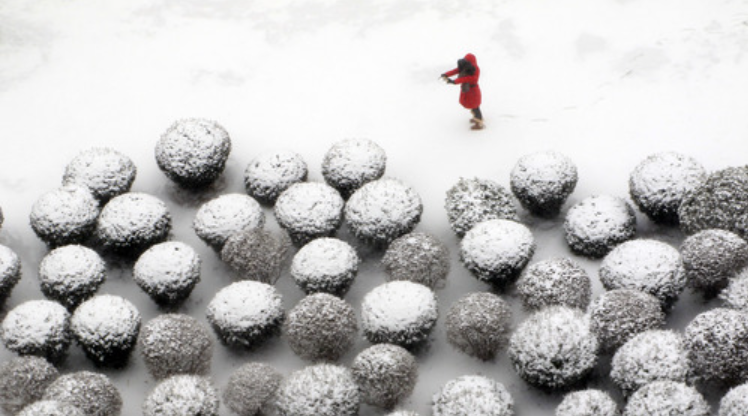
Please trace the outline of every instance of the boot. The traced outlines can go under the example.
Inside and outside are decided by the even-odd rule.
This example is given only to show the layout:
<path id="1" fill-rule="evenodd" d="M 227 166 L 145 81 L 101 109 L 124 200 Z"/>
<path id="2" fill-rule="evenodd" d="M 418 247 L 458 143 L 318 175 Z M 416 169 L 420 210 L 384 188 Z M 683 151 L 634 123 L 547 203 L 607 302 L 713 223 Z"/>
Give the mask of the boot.
<path id="1" fill-rule="evenodd" d="M 484 123 L 482 119 L 474 118 L 473 118 L 470 120 L 473 124 L 471 128 L 473 130 L 482 130 L 484 127 Z"/>

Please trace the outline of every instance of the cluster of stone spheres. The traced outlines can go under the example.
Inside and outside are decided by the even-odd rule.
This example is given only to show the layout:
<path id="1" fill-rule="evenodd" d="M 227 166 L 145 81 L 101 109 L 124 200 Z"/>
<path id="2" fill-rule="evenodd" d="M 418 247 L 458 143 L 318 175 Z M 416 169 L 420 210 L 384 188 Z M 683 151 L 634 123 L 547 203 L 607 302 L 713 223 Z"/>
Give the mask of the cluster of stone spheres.
<path id="1" fill-rule="evenodd" d="M 50 249 L 38 267 L 43 299 L 25 301 L 6 313 L 0 333 L 4 346 L 19 356 L 0 365 L 0 407 L 8 415 L 120 415 L 122 396 L 106 375 L 85 370 L 61 375 L 59 368 L 73 339 L 98 368 L 124 368 L 136 346 L 150 375 L 159 382 L 142 403 L 144 415 L 217 415 L 220 401 L 234 413 L 243 416 L 274 412 L 287 416 L 355 416 L 363 402 L 396 416 L 417 415 L 397 408 L 412 392 L 419 373 L 414 355 L 427 340 L 438 319 L 436 294 L 450 267 L 448 248 L 433 235 L 414 231 L 424 207 L 416 190 L 398 180 L 384 177 L 386 153 L 370 140 L 344 140 L 330 147 L 322 163 L 323 182 L 307 182 L 307 165 L 300 155 L 287 151 L 264 154 L 250 163 L 244 173 L 247 194 L 223 194 L 201 205 L 193 221 L 194 232 L 236 272 L 237 281 L 218 291 L 205 309 L 210 328 L 187 314 L 164 313 L 142 325 L 137 307 L 121 296 L 96 294 L 106 277 L 106 257 L 123 256 L 132 259 L 133 281 L 166 311 L 184 302 L 200 279 L 200 259 L 192 247 L 168 239 L 172 220 L 165 204 L 154 196 L 130 191 L 137 169 L 128 157 L 113 149 L 84 150 L 67 165 L 60 188 L 42 195 L 32 207 L 29 224 Z M 608 195 L 590 196 L 567 209 L 563 228 L 570 249 L 578 255 L 602 259 L 598 275 L 606 292 L 591 300 L 591 279 L 573 258 L 542 259 L 528 266 L 536 248 L 532 232 L 520 219 L 516 198 L 527 216 L 556 217 L 577 183 L 576 165 L 558 152 L 539 152 L 520 157 L 510 174 L 510 190 L 489 179 L 461 179 L 446 192 L 447 220 L 459 239 L 459 258 L 466 269 L 496 290 L 465 295 L 449 307 L 445 323 L 449 344 L 480 361 L 505 352 L 519 377 L 541 390 L 566 392 L 556 416 L 670 415 L 707 416 L 712 411 L 699 390 L 700 386 L 723 389 L 718 416 L 748 415 L 748 213 L 748 166 L 707 173 L 695 159 L 676 153 L 658 153 L 643 160 L 630 175 L 630 199 Z M 232 146 L 228 133 L 219 124 L 199 118 L 174 122 L 155 145 L 157 166 L 178 186 L 199 191 L 212 185 L 222 174 Z M 503 384 L 481 375 L 466 375 L 450 381 L 432 396 L 434 416 L 514 416 L 514 399 Z M 311 365 L 285 376 L 266 363 L 250 362 L 236 369 L 220 392 L 209 379 L 214 337 L 227 346 L 251 349 L 282 332 L 293 351 Z M 357 274 L 360 261 L 356 248 L 334 236 L 344 222 L 360 242 L 382 250 L 387 281 L 364 295 L 359 318 L 344 297 Z M 662 329 L 667 316 L 685 287 L 721 301 L 720 306 L 697 315 L 682 332 Z M 680 248 L 653 239 L 637 238 L 634 205 L 653 222 L 679 227 L 687 237 Z M 0 246 L 0 302 L 4 302 L 22 275 L 19 258 L 12 248 Z M 290 248 L 297 247 L 290 263 L 290 275 L 307 296 L 287 312 L 275 284 Z M 609 377 L 620 390 L 621 404 L 605 391 L 585 388 L 585 382 L 605 354 L 612 356 Z M 501 295 L 511 286 L 531 315 L 510 331 L 511 309 Z M 358 353 L 349 369 L 335 362 L 353 346 L 360 328 L 371 346 Z M 282 232 L 265 231 L 263 206 L 271 207 Z"/>

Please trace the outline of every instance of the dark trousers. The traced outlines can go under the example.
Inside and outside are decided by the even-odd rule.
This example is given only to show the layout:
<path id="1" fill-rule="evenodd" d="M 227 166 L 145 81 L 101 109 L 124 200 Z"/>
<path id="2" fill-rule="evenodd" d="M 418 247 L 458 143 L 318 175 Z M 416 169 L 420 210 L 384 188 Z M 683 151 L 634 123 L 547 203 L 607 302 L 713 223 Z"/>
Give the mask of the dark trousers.
<path id="1" fill-rule="evenodd" d="M 477 108 L 471 109 L 471 112 L 475 118 L 479 120 L 483 120 L 482 113 L 479 107 L 475 107 Z"/>

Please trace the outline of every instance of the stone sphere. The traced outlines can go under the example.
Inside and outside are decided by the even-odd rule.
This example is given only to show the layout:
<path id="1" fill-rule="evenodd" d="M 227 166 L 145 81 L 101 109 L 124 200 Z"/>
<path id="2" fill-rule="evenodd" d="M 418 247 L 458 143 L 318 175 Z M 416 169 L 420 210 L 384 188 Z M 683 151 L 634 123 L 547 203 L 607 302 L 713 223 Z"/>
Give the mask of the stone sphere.
<path id="1" fill-rule="evenodd" d="M 607 392 L 593 389 L 589 389 L 569 393 L 565 395 L 562 401 L 556 409 L 555 416 L 617 416 L 620 414 L 616 403 Z"/>
<path id="2" fill-rule="evenodd" d="M 338 192 L 330 186 L 323 183 L 313 182 L 303 182 L 292 185 L 279 196 L 275 204 L 274 211 L 275 217 L 279 225 L 286 230 L 295 245 L 301 246 L 316 238 L 333 236 L 342 223 L 345 202 Z"/>
<path id="3" fill-rule="evenodd" d="M 356 314 L 352 306 L 338 297 L 325 293 L 317 293 L 305 297 L 289 312 L 285 327 L 285 332 L 291 349 L 301 358 L 312 361 L 336 361 L 353 346 L 358 330 Z"/>
<path id="4" fill-rule="evenodd" d="M 554 258 L 537 262 L 527 267 L 517 282 L 517 291 L 525 308 L 529 310 L 538 310 L 546 306 L 561 305 L 585 310 L 590 302 L 591 292 L 591 280 L 586 271 L 575 261 L 569 258 Z"/>
<path id="5" fill-rule="evenodd" d="M 0 308 L 9 296 L 14 288 L 20 280 L 22 273 L 22 267 L 20 257 L 11 249 L 3 245 L 0 245 Z"/>
<path id="6" fill-rule="evenodd" d="M 213 342 L 208 328 L 191 316 L 180 314 L 164 314 L 158 316 L 150 321 L 142 328 L 138 342 L 140 351 L 147 369 L 154 378 L 160 380 L 179 374 L 186 374 L 205 375 L 209 373 L 213 350 Z"/>
<path id="7" fill-rule="evenodd" d="M 109 199 L 129 191 L 135 179 L 137 172 L 136 166 L 130 158 L 120 152 L 110 148 L 91 148 L 80 153 L 66 166 L 62 180 L 63 186 L 70 185 L 78 185 L 85 186 L 102 203 L 106 203 Z"/>
<path id="8" fill-rule="evenodd" d="M 709 416 L 711 412 L 708 404 L 701 394 L 694 388 L 683 383 L 665 380 L 650 383 L 641 388 L 630 397 L 624 410 L 623 416 L 639 416 L 643 415 L 654 416 L 669 416 L 673 415 L 686 416 Z"/>
<path id="9" fill-rule="evenodd" d="M 705 182 L 684 198 L 679 208 L 680 228 L 688 235 L 694 234 L 700 231 L 715 228 L 731 231 L 745 239 L 748 239 L 748 166 L 724 169 L 710 174 Z"/>
<path id="10" fill-rule="evenodd" d="M 729 231 L 717 229 L 710 229 L 701 231 L 686 238 L 680 248 L 681 256 L 688 286 L 708 297 L 713 297 L 728 285 L 729 280 L 748 265 L 748 242 L 736 234 Z"/>
<path id="11" fill-rule="evenodd" d="M 235 194 L 226 194 L 217 197 L 201 205 L 196 214 L 192 225 L 198 237 L 211 247 L 220 251 L 228 238 L 238 231 L 246 229 L 261 228 L 265 225 L 265 216 L 259 203 L 247 195 Z"/>
<path id="12" fill-rule="evenodd" d="M 63 245 L 80 243 L 88 239 L 95 230 L 98 216 L 100 212 L 99 203 L 93 195 L 87 188 L 77 185 L 67 185 L 53 191 L 45 193 L 33 204 L 30 216 L 30 223 L 33 230 L 39 238 L 50 246 L 54 247 Z"/>
<path id="13" fill-rule="evenodd" d="M 220 125 L 213 121 L 195 118 L 179 120 L 170 126 L 163 134 L 157 143 L 155 149 L 155 157 L 159 167 L 169 179 L 184 188 L 201 188 L 213 184 L 223 172 L 231 150 L 231 142 L 228 132 Z"/>
<path id="14" fill-rule="evenodd" d="M 290 246 L 290 242 L 286 236 L 259 229 L 246 229 L 230 236 L 221 251 L 221 259 L 237 272 L 241 279 L 252 280 L 271 284 L 275 283 L 280 276 L 280 271 L 283 261 Z"/>
<path id="15" fill-rule="evenodd" d="M 17 413 L 17 416 L 88 416 L 84 412 L 77 407 L 69 403 L 55 400 L 39 400 L 27 406 L 21 411 Z"/>
<path id="16" fill-rule="evenodd" d="M 508 341 L 511 322 L 511 310 L 508 304 L 498 296 L 487 292 L 476 292 L 464 296 L 451 305 L 446 318 L 447 339 L 449 343 L 461 351 L 469 355 L 474 356 L 484 361 L 493 359 L 498 351 L 504 348 Z"/>
<path id="17" fill-rule="evenodd" d="M 514 416 L 514 400 L 503 384 L 482 376 L 470 375 L 458 377 L 446 383 L 439 392 L 433 396 L 433 416 Z"/>
<path id="18" fill-rule="evenodd" d="M 142 407 L 144 416 L 219 416 L 219 399 L 217 391 L 208 378 L 191 375 L 176 375 L 160 382 L 146 398 Z"/>
<path id="19" fill-rule="evenodd" d="M 319 238 L 312 241 L 302 247 L 293 258 L 291 265 L 290 273 L 297 285 L 308 294 L 320 292 L 329 293 L 341 297 L 347 293 L 357 274 L 360 261 L 355 249 L 349 244 L 344 241 L 333 238 Z"/>
<path id="20" fill-rule="evenodd" d="M 56 302 L 45 300 L 30 300 L 19 305 L 7 313 L 2 323 L 0 333 L 3 343 L 7 349 L 21 355 L 33 355 L 43 357 L 55 364 L 60 363 L 66 356 L 72 337 L 70 331 L 70 315 L 64 307 Z"/>
<path id="21" fill-rule="evenodd" d="M 353 416 L 358 415 L 360 404 L 360 393 L 350 370 L 344 367 L 327 364 L 317 364 L 296 371 L 289 375 L 281 385 L 276 403 L 277 411 L 280 416 Z"/>
<path id="22" fill-rule="evenodd" d="M 154 245 L 140 255 L 133 268 L 133 281 L 157 304 L 168 307 L 177 305 L 184 301 L 191 293 L 200 280 L 200 274 L 201 260 L 197 253 L 192 247 L 180 242 L 165 242 Z"/>
<path id="23" fill-rule="evenodd" d="M 56 379 L 47 389 L 43 396 L 44 400 L 54 400 L 71 404 L 83 411 L 86 415 L 107 416 L 120 416 L 123 403 L 121 395 L 110 379 L 103 374 L 87 371 L 81 371 L 63 375 Z"/>
<path id="24" fill-rule="evenodd" d="M 558 152 L 552 151 L 545 151 L 525 155 L 518 160 L 510 174 L 510 184 L 512 192 L 525 209 L 536 215 L 543 217 L 554 217 L 559 213 L 562 206 L 576 186 L 578 178 L 576 166 L 570 158 Z"/>
<path id="25" fill-rule="evenodd" d="M 730 385 L 734 385 L 748 380 L 748 315 L 744 312 L 731 309 L 717 308 L 699 314 L 686 326 L 684 334 L 685 345 L 688 355 L 689 364 L 695 376 L 703 380 Z"/>
<path id="26" fill-rule="evenodd" d="M 416 384 L 418 373 L 418 367 L 414 356 L 402 347 L 390 344 L 376 344 L 364 350 L 356 356 L 351 367 L 354 378 L 359 387 L 363 402 L 375 406 L 390 409 L 409 396 L 412 392 Z"/>
<path id="27" fill-rule="evenodd" d="M 450 270 L 450 254 L 446 245 L 431 234 L 414 232 L 402 236 L 394 240 L 387 249 L 382 259 L 382 263 L 385 269 L 387 281 L 404 280 L 422 284 L 434 290 L 443 284 Z"/>
<path id="28" fill-rule="evenodd" d="M 617 289 L 602 293 L 590 305 L 588 309 L 591 330 L 597 336 L 602 352 L 613 352 L 630 339 L 640 333 L 648 330 L 662 328 L 665 323 L 665 315 L 661 308 L 659 301 L 652 295 L 634 289 Z"/>
<path id="29" fill-rule="evenodd" d="M 270 408 L 282 381 L 282 375 L 272 367 L 266 364 L 257 362 L 250 362 L 233 371 L 223 391 L 223 401 L 229 409 L 237 415 L 246 416 L 254 416 L 264 414 Z"/>
<path id="30" fill-rule="evenodd" d="M 748 313 L 748 267 L 732 279 L 730 281 L 727 287 L 720 293 L 719 297 L 724 301 L 724 305 L 729 308 L 738 309 Z"/>
<path id="31" fill-rule="evenodd" d="M 376 143 L 367 139 L 347 139 L 336 143 L 325 154 L 322 165 L 322 174 L 326 182 L 331 186 L 335 188 L 346 198 L 367 183 L 381 178 L 385 172 L 387 159 L 385 151 Z"/>
<path id="32" fill-rule="evenodd" d="M 39 276 L 41 291 L 46 297 L 59 302 L 70 310 L 75 309 L 80 303 L 94 295 L 106 279 L 106 265 L 98 253 L 87 247 L 76 245 L 69 245 L 56 248 L 47 254 L 41 261 L 39 272 Z"/>
<path id="33" fill-rule="evenodd" d="M 679 224 L 678 210 L 685 197 L 699 187 L 707 179 L 707 174 L 703 166 L 697 161 L 691 157 L 674 152 L 664 152 L 651 155 L 638 164 L 630 175 L 629 182 L 629 189 L 631 198 L 642 212 L 648 216 L 653 222 L 664 224 Z"/>
<path id="34" fill-rule="evenodd" d="M 156 197 L 142 193 L 126 193 L 113 198 L 104 206 L 98 219 L 95 236 L 105 250 L 126 254 L 139 254 L 152 245 L 164 241 L 167 237 L 171 228 L 171 216 L 165 204 Z"/>
<path id="35" fill-rule="evenodd" d="M 294 184 L 306 181 L 308 173 L 307 165 L 302 156 L 295 152 L 285 150 L 266 153 L 257 157 L 248 164 L 244 173 L 244 182 L 247 193 L 254 198 L 264 204 L 273 205 L 280 194 Z"/>
<path id="36" fill-rule="evenodd" d="M 450 225 L 453 231 L 460 237 L 464 236 L 469 230 L 479 223 L 493 219 L 519 220 L 510 192 L 494 181 L 476 178 L 470 179 L 461 178 L 458 182 L 446 192 L 445 207 Z"/>
<path id="37" fill-rule="evenodd" d="M 724 395 L 720 402 L 718 416 L 743 416 L 748 408 L 748 383 L 730 389 L 725 395 Z"/>
<path id="38" fill-rule="evenodd" d="M 59 376 L 58 370 L 51 364 L 43 358 L 32 356 L 25 356 L 12 359 L 0 364 L 0 407 L 7 415 L 14 415 L 21 411 L 24 407 L 41 399 L 49 385 Z"/>
<path id="39" fill-rule="evenodd" d="M 604 195 L 598 195 L 589 197 L 576 204 L 569 209 L 564 224 L 564 229 L 567 243 L 574 253 L 593 258 L 600 258 L 604 256 L 617 245 L 634 237 L 636 233 L 636 218 L 632 207 L 622 198 Z"/>

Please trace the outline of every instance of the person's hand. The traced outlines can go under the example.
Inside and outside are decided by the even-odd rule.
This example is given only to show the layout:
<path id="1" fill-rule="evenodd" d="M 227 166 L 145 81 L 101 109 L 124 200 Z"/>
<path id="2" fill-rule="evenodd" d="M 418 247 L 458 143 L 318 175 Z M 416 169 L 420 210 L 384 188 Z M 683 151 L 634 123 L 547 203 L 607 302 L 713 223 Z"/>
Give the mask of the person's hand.
<path id="1" fill-rule="evenodd" d="M 454 84 L 454 80 L 453 82 L 446 74 L 442 74 L 441 77 L 441 79 L 447 83 Z"/>

